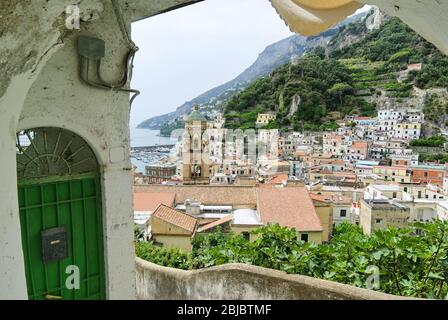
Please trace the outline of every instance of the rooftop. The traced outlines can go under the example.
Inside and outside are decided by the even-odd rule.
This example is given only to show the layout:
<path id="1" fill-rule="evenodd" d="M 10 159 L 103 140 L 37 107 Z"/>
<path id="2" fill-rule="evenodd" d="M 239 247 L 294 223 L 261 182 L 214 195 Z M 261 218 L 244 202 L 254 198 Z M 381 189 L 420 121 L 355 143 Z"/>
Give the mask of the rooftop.
<path id="1" fill-rule="evenodd" d="M 410 209 L 406 206 L 401 204 L 395 201 L 389 200 L 364 200 L 371 208 L 373 210 L 408 210 Z"/>
<path id="2" fill-rule="evenodd" d="M 380 165 L 378 166 L 374 166 L 375 169 L 379 169 L 394 170 L 407 170 L 407 167 L 403 166 L 388 166 Z"/>
<path id="3" fill-rule="evenodd" d="M 173 186 L 155 185 L 150 185 L 146 186 L 136 186 L 135 191 L 139 193 L 164 193 L 175 194 L 175 199 L 174 200 L 175 204 L 184 204 L 187 199 L 194 199 L 205 205 L 221 205 L 244 206 L 255 207 L 257 202 L 256 197 L 256 192 L 254 186 L 211 186 L 199 186 L 177 185 Z M 211 188 L 213 188 L 213 192 L 209 192 Z"/>
<path id="4" fill-rule="evenodd" d="M 363 149 L 368 147 L 368 143 L 364 141 L 357 141 L 352 144 L 351 148 L 356 149 Z"/>
<path id="5" fill-rule="evenodd" d="M 371 187 L 376 189 L 380 191 L 389 192 L 399 192 L 400 190 L 400 186 L 396 184 L 374 184 L 376 185 L 371 185 Z"/>
<path id="6" fill-rule="evenodd" d="M 236 225 L 247 225 L 251 226 L 256 225 L 262 225 L 260 219 L 256 210 L 248 209 L 238 209 L 233 212 L 233 224 Z"/>
<path id="7" fill-rule="evenodd" d="M 187 214 L 181 212 L 169 207 L 162 204 L 157 209 L 152 215 L 152 217 L 156 217 L 173 225 L 188 231 L 192 234 L 195 232 L 196 225 L 197 223 L 197 219 Z"/>
<path id="8" fill-rule="evenodd" d="M 416 165 L 410 166 L 411 169 L 424 170 L 441 170 L 445 171 L 446 169 L 447 168 L 443 165 L 426 165 L 420 164 L 422 165 Z"/>
<path id="9" fill-rule="evenodd" d="M 175 193 L 171 193 L 167 192 L 168 193 L 152 192 L 134 192 L 134 211 L 143 212 L 153 212 L 162 204 L 168 206 L 174 205 Z"/>
<path id="10" fill-rule="evenodd" d="M 277 223 L 284 227 L 294 228 L 298 231 L 322 231 L 323 229 L 308 191 L 305 187 L 287 187 L 283 188 L 275 187 L 262 187 L 257 189 L 258 201 L 258 209 L 263 223 Z"/>
<path id="11" fill-rule="evenodd" d="M 210 230 L 216 227 L 230 222 L 233 220 L 233 216 L 232 215 L 228 215 L 226 216 L 213 222 L 207 224 L 198 228 L 197 232 L 199 233 Z"/>
<path id="12" fill-rule="evenodd" d="M 198 111 L 200 110 L 194 109 L 190 114 L 187 119 L 187 121 L 207 121 L 207 119 Z"/>
<path id="13" fill-rule="evenodd" d="M 313 193 L 309 193 L 312 200 L 329 203 L 342 204 L 352 204 L 353 200 L 350 197 L 337 194 L 325 195 L 321 195 Z"/>
<path id="14" fill-rule="evenodd" d="M 289 176 L 285 174 L 281 174 L 276 176 L 275 176 L 266 183 L 271 184 L 282 184 L 288 181 Z"/>

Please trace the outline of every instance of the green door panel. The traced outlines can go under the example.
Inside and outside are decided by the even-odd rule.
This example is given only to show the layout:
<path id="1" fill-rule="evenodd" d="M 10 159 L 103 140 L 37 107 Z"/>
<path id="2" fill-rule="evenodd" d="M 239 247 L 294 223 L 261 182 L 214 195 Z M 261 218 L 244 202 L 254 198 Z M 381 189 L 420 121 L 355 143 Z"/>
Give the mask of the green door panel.
<path id="1" fill-rule="evenodd" d="M 18 188 L 22 243 L 25 262 L 26 277 L 29 300 L 51 299 L 84 300 L 105 299 L 105 282 L 100 181 L 97 174 L 84 174 L 67 177 L 53 177 L 45 179 L 31 179 L 27 181 L 20 181 Z M 45 230 L 64 226 L 67 231 L 67 258 L 46 264 L 43 262 L 41 232 Z M 78 266 L 80 275 L 79 289 L 69 289 L 66 285 L 67 278 L 73 273 L 65 273 L 70 266 Z"/>

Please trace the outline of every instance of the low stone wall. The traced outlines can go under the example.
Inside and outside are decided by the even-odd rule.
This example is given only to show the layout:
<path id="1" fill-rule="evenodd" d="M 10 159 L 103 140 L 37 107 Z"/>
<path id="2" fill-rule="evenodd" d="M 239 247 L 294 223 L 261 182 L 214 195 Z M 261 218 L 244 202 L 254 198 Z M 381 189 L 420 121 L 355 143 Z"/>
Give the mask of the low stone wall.
<path id="1" fill-rule="evenodd" d="M 164 267 L 136 258 L 136 281 L 137 299 L 144 300 L 284 300 L 395 300 L 404 298 L 319 279 L 298 275 L 289 275 L 280 271 L 242 264 L 232 264 L 192 271 L 187 271 Z"/>
<path id="2" fill-rule="evenodd" d="M 444 147 L 435 147 L 417 146 L 410 146 L 414 153 L 418 153 L 437 154 L 442 154 L 446 152 L 446 148 Z"/>

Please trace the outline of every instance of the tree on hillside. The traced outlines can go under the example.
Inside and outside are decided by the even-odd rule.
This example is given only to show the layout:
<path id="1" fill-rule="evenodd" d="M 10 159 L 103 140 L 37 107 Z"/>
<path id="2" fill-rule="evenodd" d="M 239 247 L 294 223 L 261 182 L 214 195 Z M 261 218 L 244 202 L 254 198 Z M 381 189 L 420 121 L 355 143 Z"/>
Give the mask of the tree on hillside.
<path id="1" fill-rule="evenodd" d="M 343 100 L 344 96 L 349 94 L 352 95 L 355 91 L 353 87 L 346 83 L 337 83 L 327 91 L 330 95 L 338 98 L 341 106 L 343 104 Z"/>

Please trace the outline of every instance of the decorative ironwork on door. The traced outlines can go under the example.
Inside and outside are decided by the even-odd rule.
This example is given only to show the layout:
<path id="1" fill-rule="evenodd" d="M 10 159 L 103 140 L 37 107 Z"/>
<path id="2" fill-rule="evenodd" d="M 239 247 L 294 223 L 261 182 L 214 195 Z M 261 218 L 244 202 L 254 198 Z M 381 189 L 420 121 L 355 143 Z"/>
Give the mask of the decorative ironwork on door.
<path id="1" fill-rule="evenodd" d="M 36 300 L 45 299 L 49 300 L 60 299 L 74 300 L 106 299 L 105 279 L 100 170 L 94 152 L 82 138 L 71 132 L 58 128 L 37 128 L 18 132 L 17 137 L 17 159 L 18 195 L 21 227 L 22 245 L 24 256 L 26 279 L 29 299 Z M 72 275 L 75 282 L 67 282 Z"/>
<path id="2" fill-rule="evenodd" d="M 39 178 L 51 176 L 63 176 L 97 171 L 98 169 L 96 158 L 92 150 L 84 140 L 75 134 L 66 130 L 59 128 L 50 128 L 39 128 L 22 131 L 17 134 L 17 169 L 18 179 L 31 178 Z"/>

